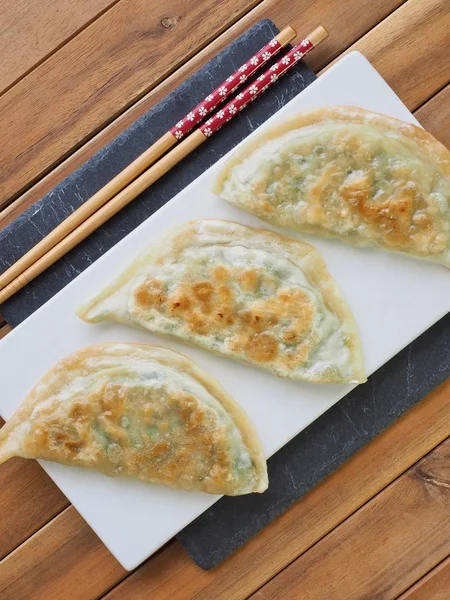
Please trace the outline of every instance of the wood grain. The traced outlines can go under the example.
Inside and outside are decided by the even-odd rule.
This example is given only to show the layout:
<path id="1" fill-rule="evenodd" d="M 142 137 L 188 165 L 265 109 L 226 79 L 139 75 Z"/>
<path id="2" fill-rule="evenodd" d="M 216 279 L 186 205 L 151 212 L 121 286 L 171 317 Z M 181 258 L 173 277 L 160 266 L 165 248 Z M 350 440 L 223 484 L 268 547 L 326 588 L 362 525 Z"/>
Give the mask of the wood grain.
<path id="1" fill-rule="evenodd" d="M 366 56 L 400 97 L 410 110 L 414 110 L 446 85 L 450 78 L 449 66 L 450 62 L 450 16 L 448 3 L 442 0 L 409 0 L 346 51 L 358 50 Z"/>
<path id="2" fill-rule="evenodd" d="M 220 3 L 217 10 L 212 0 L 200 2 L 196 6 L 207 7 L 200 18 L 183 0 L 170 0 L 154 11 L 148 10 L 145 0 L 135 1 L 133 16 L 128 16 L 130 0 L 122 1 L 58 52 L 10 91 L 0 104 L 0 109 L 6 112 L 0 127 L 0 140 L 9 139 L 8 114 L 15 129 L 14 144 L 1 144 L 0 159 L 4 166 L 4 176 L 0 180 L 0 207 L 4 206 L 74 150 L 164 78 L 163 83 L 87 147 L 20 203 L 23 208 L 37 199 L 117 134 L 255 22 L 266 17 L 271 18 L 281 27 L 290 24 L 300 33 L 305 34 L 321 23 L 334 33 L 308 59 L 314 69 L 319 69 L 341 52 L 403 2 L 405 0 L 347 0 L 337 11 L 335 4 L 325 0 L 307 1 L 265 0 L 178 71 L 175 76 L 164 79 L 168 73 L 238 17 L 238 13 L 249 8 L 257 0 L 227 0 Z M 164 29 L 158 20 L 162 14 L 182 17 L 172 29 Z M 168 45 L 171 50 L 162 58 L 161 53 Z M 175 48 L 170 47 L 175 35 L 178 42 Z M 52 100 L 55 96 L 59 99 L 57 107 Z"/>
<path id="3" fill-rule="evenodd" d="M 0 38 L 0 94 L 75 35 L 118 0 L 60 0 L 56 3 L 52 0 L 0 0 L 1 33 Z"/>
<path id="4" fill-rule="evenodd" d="M 301 597 L 311 600 L 358 600 L 364 599 L 391 600 L 450 554 L 450 437 L 372 500 L 293 563 L 251 598 L 255 600 L 296 600 Z"/>
<path id="5" fill-rule="evenodd" d="M 21 543 L 47 523 L 52 518 L 68 506 L 70 503 L 36 461 L 15 458 L 0 466 L 0 513 L 1 517 L 0 538 L 0 560 Z M 0 420 L 0 428 L 4 422 Z"/>
<path id="6" fill-rule="evenodd" d="M 450 556 L 443 561 L 428 573 L 410 588 L 403 593 L 397 600 L 448 600 L 450 589 Z"/>
<path id="7" fill-rule="evenodd" d="M 68 500 L 36 461 L 13 458 L 0 466 L 0 513 L 1 517 L 0 538 L 0 560 L 69 505 Z M 5 423 L 0 416 L 0 429 Z"/>
<path id="8" fill-rule="evenodd" d="M 123 577 L 126 573 L 76 511 L 71 506 L 48 524 L 0 563 L 0 583 L 1 597 L 7 600 L 85 600 L 97 597 L 117 581 Z"/>
<path id="9" fill-rule="evenodd" d="M 148 0 L 122 0 L 0 97 L 0 113 L 2 117 L 0 125 L 0 161 L 2 168 L 0 175 L 0 205 L 38 177 L 71 149 L 81 143 L 150 89 L 253 6 L 257 0 L 223 0 L 219 3 L 209 0 L 188 4 L 182 0 L 167 0 L 163 3 L 153 3 L 150 10 Z"/>
<path id="10" fill-rule="evenodd" d="M 424 128 L 433 133 L 433 135 L 450 149 L 450 84 L 449 84 L 415 112 L 415 116 L 424 127 Z"/>
<path id="11" fill-rule="evenodd" d="M 240 600 L 258 588 L 402 473 L 449 434 L 450 380 L 417 405 L 289 510 L 217 568 L 209 572 L 203 571 L 195 565 L 178 543 L 172 543 L 142 566 L 105 597 L 109 600 L 156 600 L 169 599 L 186 600 L 192 598 Z M 86 553 L 97 563 L 97 553 L 105 553 L 104 547 L 93 535 L 88 526 L 79 521 L 75 511 L 71 506 L 65 513 L 64 532 L 53 535 L 53 522 L 33 536 L 33 549 L 41 544 L 48 548 L 52 545 L 51 553 L 59 567 L 47 574 L 42 571 L 42 562 L 31 556 L 26 543 L 10 556 L 15 556 L 15 573 L 26 573 L 25 579 L 32 580 L 39 575 L 42 590 L 63 590 L 74 581 L 84 581 L 89 578 L 90 567 L 87 561 L 80 563 L 78 557 Z M 0 565 L 0 590 L 7 576 L 10 595 L 15 598 L 27 583 L 18 580 L 15 584 L 8 575 L 8 557 Z M 62 540 L 73 545 L 73 558 L 67 554 L 60 561 L 58 548 Z M 52 600 L 54 596 L 41 592 L 34 595 L 32 600 Z M 82 600 L 89 600 L 95 596 L 88 583 Z M 72 518 L 77 520 L 77 540 L 72 541 L 73 531 Z M 104 581 L 105 590 L 116 582 L 117 573 L 109 581 Z"/>

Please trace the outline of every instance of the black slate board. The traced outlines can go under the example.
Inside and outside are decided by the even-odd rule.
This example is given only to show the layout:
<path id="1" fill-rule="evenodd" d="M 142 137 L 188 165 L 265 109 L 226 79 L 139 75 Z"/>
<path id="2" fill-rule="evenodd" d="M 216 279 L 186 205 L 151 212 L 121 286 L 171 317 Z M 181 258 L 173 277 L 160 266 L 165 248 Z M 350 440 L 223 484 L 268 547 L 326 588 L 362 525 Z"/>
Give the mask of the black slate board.
<path id="1" fill-rule="evenodd" d="M 268 462 L 269 488 L 262 494 L 254 494 L 235 498 L 224 497 L 179 533 L 177 537 L 198 565 L 206 570 L 215 566 L 289 507 L 405 412 L 450 375 L 450 313 L 413 342 L 371 376 L 365 384 L 358 386 L 271 457 Z"/>
<path id="2" fill-rule="evenodd" d="M 370 378 L 367 384 L 357 388 L 301 433 L 269 460 L 270 488 L 265 494 L 236 498 L 223 498 L 177 536 L 196 562 L 205 569 L 213 567 L 287 508 L 450 374 L 450 315 L 429 330 Z M 9 226 L 0 233 L 0 270 L 4 270 L 141 152 L 247 58 L 278 32 L 273 23 L 267 20 L 258 23 L 109 144 Z M 69 254 L 2 306 L 2 312 L 12 326 L 20 323 L 106 251 L 188 184 L 316 78 L 305 65 L 299 65 L 264 96 L 202 147 Z"/>

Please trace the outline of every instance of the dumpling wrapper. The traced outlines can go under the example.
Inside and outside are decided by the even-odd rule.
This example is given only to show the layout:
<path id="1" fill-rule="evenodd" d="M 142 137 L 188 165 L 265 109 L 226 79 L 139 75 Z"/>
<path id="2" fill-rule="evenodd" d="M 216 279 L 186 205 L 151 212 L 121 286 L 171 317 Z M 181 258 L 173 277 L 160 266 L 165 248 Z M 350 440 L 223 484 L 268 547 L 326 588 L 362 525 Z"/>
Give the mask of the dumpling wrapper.
<path id="1" fill-rule="evenodd" d="M 196 490 L 216 494 L 238 495 L 264 491 L 268 484 L 266 463 L 260 443 L 249 420 L 241 408 L 218 384 L 191 361 L 176 352 L 153 346 L 117 343 L 105 343 L 85 348 L 62 360 L 42 378 L 16 412 L 0 431 L 0 464 L 13 456 L 42 459 L 94 469 L 111 476 L 130 476 L 149 483 L 158 483 L 185 490 Z"/>
<path id="2" fill-rule="evenodd" d="M 172 335 L 210 351 L 258 366 L 280 376 L 296 380 L 329 383 L 365 382 L 360 343 L 356 325 L 349 308 L 319 254 L 311 245 L 265 230 L 258 230 L 232 222 L 217 220 L 200 220 L 187 223 L 174 229 L 162 240 L 140 255 L 121 276 L 78 311 L 79 316 L 89 322 L 113 320 L 144 328 L 156 333 Z"/>
<path id="3" fill-rule="evenodd" d="M 359 246 L 375 246 L 450 266 L 450 152 L 430 134 L 418 127 L 386 116 L 353 107 L 326 107 L 295 115 L 286 121 L 266 129 L 239 148 L 225 164 L 216 181 L 213 191 L 229 202 L 273 224 L 325 236 L 337 237 L 347 243 Z"/>

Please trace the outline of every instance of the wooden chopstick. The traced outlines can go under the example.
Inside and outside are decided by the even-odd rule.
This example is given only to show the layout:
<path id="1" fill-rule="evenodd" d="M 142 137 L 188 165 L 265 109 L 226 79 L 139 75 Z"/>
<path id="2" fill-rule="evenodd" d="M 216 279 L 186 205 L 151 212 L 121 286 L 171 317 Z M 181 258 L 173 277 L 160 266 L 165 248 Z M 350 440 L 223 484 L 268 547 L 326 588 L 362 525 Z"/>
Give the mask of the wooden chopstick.
<path id="1" fill-rule="evenodd" d="M 0 293 L 0 304 L 9 298 L 77 245 L 166 173 L 174 166 L 204 142 L 248 104 L 254 100 L 279 78 L 289 70 L 324 39 L 328 34 L 324 28 L 320 26 L 268 69 L 255 81 L 219 110 L 209 119 L 195 131 L 183 140 L 156 163 L 140 175 L 96 211 L 88 216 L 77 228 L 69 231 L 67 235 L 10 282 Z"/>
<path id="2" fill-rule="evenodd" d="M 205 118 L 205 116 L 214 110 L 230 95 L 296 36 L 296 32 L 292 27 L 288 26 L 240 67 L 196 106 L 182 119 L 168 131 L 151 146 L 61 223 L 51 232 L 0 276 L 0 290 L 17 278 L 28 268 L 53 247 L 79 226 L 155 162 Z"/>

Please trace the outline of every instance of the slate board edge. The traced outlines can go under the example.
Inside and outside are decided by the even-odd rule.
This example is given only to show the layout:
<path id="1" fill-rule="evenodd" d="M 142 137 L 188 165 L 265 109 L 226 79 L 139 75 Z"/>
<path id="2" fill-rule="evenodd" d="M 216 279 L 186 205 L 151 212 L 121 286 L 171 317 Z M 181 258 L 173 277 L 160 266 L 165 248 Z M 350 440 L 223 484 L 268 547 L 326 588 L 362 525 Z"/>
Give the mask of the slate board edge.
<path id="1" fill-rule="evenodd" d="M 263 494 L 255 494 L 234 498 L 224 497 L 180 532 L 176 537 L 202 570 L 211 570 L 288 509 L 358 451 L 386 429 L 450 376 L 450 313 L 440 320 L 371 375 L 366 383 L 358 386 L 296 436 L 268 460 L 269 474 L 269 489 Z M 228 512 L 237 520 L 238 514 L 248 531 L 235 527 L 234 536 L 225 538 L 232 528 L 228 527 L 226 531 L 220 530 L 220 524 L 225 521 L 220 513 L 223 505 L 230 507 L 232 502 L 234 508 Z M 216 540 L 210 534 L 208 518 L 216 531 Z M 400 395 L 405 385 L 408 393 Z M 264 502 L 264 495 L 269 495 L 268 501 Z M 261 504 L 266 505 L 258 513 Z M 353 430 L 353 438 L 348 433 Z M 295 474 L 290 469 L 298 469 Z"/>

